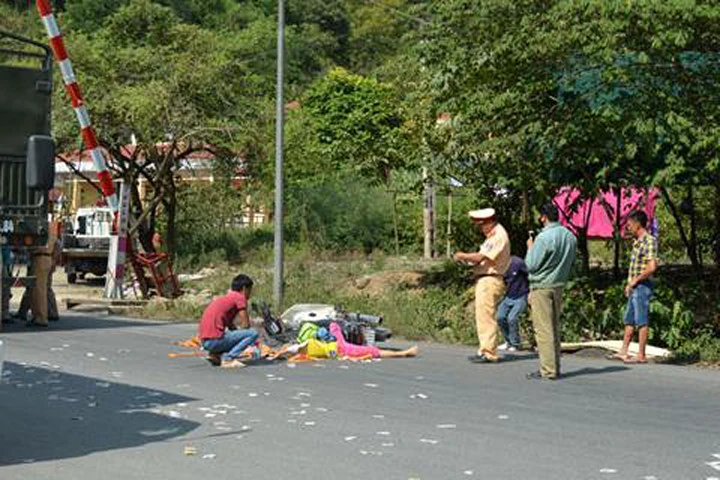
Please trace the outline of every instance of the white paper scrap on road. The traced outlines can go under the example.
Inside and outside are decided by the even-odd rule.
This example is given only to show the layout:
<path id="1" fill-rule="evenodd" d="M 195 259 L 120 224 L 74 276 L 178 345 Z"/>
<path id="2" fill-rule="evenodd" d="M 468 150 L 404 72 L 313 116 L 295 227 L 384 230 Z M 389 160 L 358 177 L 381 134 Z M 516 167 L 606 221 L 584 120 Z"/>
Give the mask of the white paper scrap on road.
<path id="1" fill-rule="evenodd" d="M 363 385 L 369 388 L 378 388 L 378 385 L 373 383 L 366 383 Z"/>
<path id="2" fill-rule="evenodd" d="M 355 436 L 346 436 L 343 441 L 350 442 L 355 440 L 359 437 Z"/>
<path id="3" fill-rule="evenodd" d="M 453 424 L 440 424 L 436 426 L 436 428 L 441 429 L 455 429 L 457 425 Z"/>
<path id="4" fill-rule="evenodd" d="M 214 459 L 216 458 L 216 454 L 215 454 L 209 453 L 211 454 L 206 454 L 201 458 L 206 459 Z"/>
<path id="5" fill-rule="evenodd" d="M 506 420 L 510 418 L 508 415 L 498 415 L 498 419 L 502 420 Z"/>
<path id="6" fill-rule="evenodd" d="M 599 348 L 618 353 L 621 349 L 623 344 L 622 340 L 610 340 L 608 341 L 594 341 L 571 343 L 562 343 L 560 348 L 564 351 L 575 351 L 587 348 Z M 646 355 L 651 358 L 667 358 L 671 356 L 672 352 L 666 349 L 648 345 L 646 348 Z M 628 353 L 632 355 L 637 355 L 639 351 L 639 344 L 633 341 L 629 346 Z"/>
<path id="7" fill-rule="evenodd" d="M 617 473 L 617 471 L 616 469 L 608 468 L 603 468 L 598 471 L 601 473 L 608 474 L 612 474 Z"/>
<path id="8" fill-rule="evenodd" d="M 421 441 L 419 442 L 432 445 L 435 445 L 439 443 L 439 440 L 423 438 L 419 440 Z"/>

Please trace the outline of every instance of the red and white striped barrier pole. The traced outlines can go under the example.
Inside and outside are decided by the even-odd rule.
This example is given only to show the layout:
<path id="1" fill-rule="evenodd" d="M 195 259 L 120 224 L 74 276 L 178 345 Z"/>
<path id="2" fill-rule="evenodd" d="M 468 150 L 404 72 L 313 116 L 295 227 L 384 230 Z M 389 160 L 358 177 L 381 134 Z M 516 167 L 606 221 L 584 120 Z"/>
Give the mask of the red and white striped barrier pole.
<path id="1" fill-rule="evenodd" d="M 118 213 L 118 202 L 111 175 L 108 169 L 97 139 L 96 133 L 92 125 L 78 84 L 59 28 L 52 10 L 49 0 L 36 0 L 36 5 L 50 40 L 50 44 L 61 71 L 66 90 L 70 97 L 72 105 L 78 119 L 81 128 L 81 132 L 86 149 L 90 150 L 91 155 L 97 174 L 103 195 L 108 205 L 114 213 Z"/>

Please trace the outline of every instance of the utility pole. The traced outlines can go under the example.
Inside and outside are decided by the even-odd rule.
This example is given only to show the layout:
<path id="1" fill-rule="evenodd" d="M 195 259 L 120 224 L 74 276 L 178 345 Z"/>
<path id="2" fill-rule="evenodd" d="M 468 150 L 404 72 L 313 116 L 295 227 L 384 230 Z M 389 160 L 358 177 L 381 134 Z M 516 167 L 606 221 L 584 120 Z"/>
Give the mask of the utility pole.
<path id="1" fill-rule="evenodd" d="M 284 183 L 283 174 L 284 120 L 284 42 L 285 16 L 284 0 L 278 0 L 277 50 L 277 72 L 276 105 L 275 187 L 274 224 L 274 265 L 273 288 L 274 304 L 276 309 L 281 309 L 283 300 L 284 275 L 283 228 L 283 191 Z"/>
<path id="2" fill-rule="evenodd" d="M 427 168 L 423 168 L 424 200 L 423 218 L 424 222 L 424 259 L 430 259 L 434 258 L 435 228 L 436 224 L 435 217 L 435 197 L 432 179 L 429 177 Z"/>

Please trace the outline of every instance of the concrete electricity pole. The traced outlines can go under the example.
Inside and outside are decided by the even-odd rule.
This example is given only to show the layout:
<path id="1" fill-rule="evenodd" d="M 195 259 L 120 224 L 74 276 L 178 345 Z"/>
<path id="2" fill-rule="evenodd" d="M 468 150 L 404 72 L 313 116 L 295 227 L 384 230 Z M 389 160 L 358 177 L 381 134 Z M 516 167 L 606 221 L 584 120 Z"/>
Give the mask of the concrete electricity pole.
<path id="1" fill-rule="evenodd" d="M 284 43 L 285 15 L 284 0 L 278 0 L 277 52 L 276 122 L 276 146 L 275 151 L 276 155 L 275 168 L 274 243 L 274 267 L 273 288 L 274 304 L 276 309 L 281 309 L 283 300 L 284 279 L 283 224 L 283 189 L 284 185 L 283 172 L 284 120 Z"/>

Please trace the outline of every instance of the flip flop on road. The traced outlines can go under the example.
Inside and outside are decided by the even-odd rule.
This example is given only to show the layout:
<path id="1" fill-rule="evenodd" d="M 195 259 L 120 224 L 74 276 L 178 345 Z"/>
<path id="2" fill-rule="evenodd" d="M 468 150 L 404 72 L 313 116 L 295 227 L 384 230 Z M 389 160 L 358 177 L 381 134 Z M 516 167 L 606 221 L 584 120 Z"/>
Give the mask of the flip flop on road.
<path id="1" fill-rule="evenodd" d="M 606 356 L 606 359 L 611 360 L 623 361 L 624 362 L 631 358 L 633 358 L 629 355 L 623 355 L 619 353 L 613 353 L 615 354 L 610 354 Z"/>
<path id="2" fill-rule="evenodd" d="M 648 363 L 647 359 L 640 359 L 636 357 L 629 357 L 624 360 L 625 365 L 626 364 L 646 364 Z"/>

